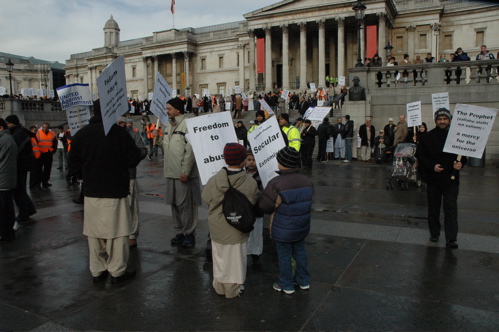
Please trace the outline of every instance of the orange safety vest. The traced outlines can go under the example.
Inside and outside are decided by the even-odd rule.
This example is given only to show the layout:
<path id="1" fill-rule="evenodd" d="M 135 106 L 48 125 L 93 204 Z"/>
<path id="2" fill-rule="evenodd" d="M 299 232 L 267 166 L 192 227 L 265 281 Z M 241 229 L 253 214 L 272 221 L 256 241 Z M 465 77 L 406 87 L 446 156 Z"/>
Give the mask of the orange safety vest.
<path id="1" fill-rule="evenodd" d="M 49 131 L 47 135 L 43 130 L 39 130 L 36 136 L 38 141 L 38 145 L 41 153 L 53 152 L 53 143 L 56 138 L 56 134 L 52 131 Z"/>
<path id="2" fill-rule="evenodd" d="M 33 154 L 35 158 L 35 159 L 39 159 L 41 155 L 40 149 L 38 145 L 36 138 L 32 137 L 31 140 Z"/>
<path id="3" fill-rule="evenodd" d="M 149 139 L 153 138 L 153 134 L 152 133 L 155 128 L 156 130 L 156 125 L 154 124 L 149 125 L 151 126 L 146 125 L 146 130 L 148 139 Z"/>
<path id="4" fill-rule="evenodd" d="M 71 144 L 72 140 L 68 138 L 67 134 L 69 133 L 70 135 L 70 129 L 67 129 L 65 133 L 65 135 L 67 142 L 67 152 L 70 152 L 71 146 Z"/>
<path id="5" fill-rule="evenodd" d="M 135 133 L 139 133 L 139 129 L 137 128 L 133 128 L 133 130 Z"/>

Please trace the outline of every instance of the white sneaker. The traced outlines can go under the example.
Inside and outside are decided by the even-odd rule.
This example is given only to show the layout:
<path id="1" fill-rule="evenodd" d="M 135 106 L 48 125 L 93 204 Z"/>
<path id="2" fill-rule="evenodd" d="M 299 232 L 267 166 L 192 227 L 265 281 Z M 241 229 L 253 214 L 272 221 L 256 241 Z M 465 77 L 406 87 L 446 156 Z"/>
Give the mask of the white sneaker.
<path id="1" fill-rule="evenodd" d="M 309 290 L 310 289 L 310 285 L 299 285 L 300 289 L 305 290 Z"/>
<path id="2" fill-rule="evenodd" d="M 349 163 L 350 161 L 345 159 L 343 162 L 345 163 Z"/>
<path id="3" fill-rule="evenodd" d="M 19 227 L 19 224 L 16 220 L 13 227 L 14 232 L 15 231 L 17 231 Z"/>

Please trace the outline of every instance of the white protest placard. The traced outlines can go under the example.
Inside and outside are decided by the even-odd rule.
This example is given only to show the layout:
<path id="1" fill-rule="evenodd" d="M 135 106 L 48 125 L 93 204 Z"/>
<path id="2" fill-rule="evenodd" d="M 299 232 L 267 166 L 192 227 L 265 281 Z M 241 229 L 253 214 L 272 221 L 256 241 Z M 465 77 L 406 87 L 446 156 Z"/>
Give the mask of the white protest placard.
<path id="1" fill-rule="evenodd" d="M 338 85 L 341 86 L 345 86 L 346 84 L 345 76 L 339 76 L 338 81 Z"/>
<path id="2" fill-rule="evenodd" d="M 309 107 L 304 114 L 303 118 L 306 119 L 307 119 L 312 112 L 314 108 L 315 107 Z"/>
<path id="3" fill-rule="evenodd" d="M 49 96 L 50 98 L 54 98 L 55 97 L 55 93 L 54 90 L 49 90 Z"/>
<path id="4" fill-rule="evenodd" d="M 440 108 L 445 108 L 449 110 L 450 110 L 449 97 L 449 96 L 448 92 L 445 92 L 441 93 L 433 93 L 432 96 L 432 104 L 433 114 Z"/>
<path id="5" fill-rule="evenodd" d="M 126 90 L 126 81 L 124 61 L 124 56 L 120 56 L 104 69 L 101 75 L 97 79 L 98 90 L 100 98 L 100 103 L 105 134 L 106 136 L 110 129 L 117 121 L 120 116 L 126 112 L 128 108 Z"/>
<path id="6" fill-rule="evenodd" d="M 267 111 L 269 115 L 271 115 L 275 114 L 272 109 L 265 100 L 265 99 L 261 98 L 263 99 L 260 99 L 259 101 L 261 105 L 264 109 L 265 110 Z"/>
<path id="7" fill-rule="evenodd" d="M 36 95 L 39 97 L 40 97 L 44 96 L 43 91 L 43 89 L 37 89 Z"/>
<path id="8" fill-rule="evenodd" d="M 325 102 L 322 100 L 318 101 L 317 102 L 317 106 L 321 106 L 320 107 L 324 105 Z"/>
<path id="9" fill-rule="evenodd" d="M 328 115 L 331 110 L 331 107 L 315 107 L 308 116 L 307 119 L 311 120 L 312 121 L 320 121 L 322 122 L 324 118 Z"/>
<path id="10" fill-rule="evenodd" d="M 0 87 L 0 95 L 5 95 L 6 93 L 6 91 L 5 87 L 1 86 Z M 21 93 L 23 94 L 22 90 L 24 89 L 21 89 Z"/>
<path id="11" fill-rule="evenodd" d="M 29 91 L 29 96 L 35 96 L 36 94 L 36 90 L 34 88 L 30 88 Z"/>
<path id="12" fill-rule="evenodd" d="M 223 151 L 226 144 L 238 142 L 230 112 L 222 112 L 186 119 L 186 123 L 189 133 L 189 141 L 192 145 L 202 184 L 206 184 L 208 180 L 222 168 L 227 166 L 223 156 Z"/>
<path id="13" fill-rule="evenodd" d="M 66 111 L 66 115 L 68 120 L 68 125 L 72 135 L 76 134 L 77 131 L 89 123 L 90 117 L 90 108 L 93 104 L 90 91 L 89 84 L 76 83 L 74 84 L 70 84 L 56 89 L 62 109 Z"/>
<path id="14" fill-rule="evenodd" d="M 235 89 L 235 94 L 240 94 L 241 92 L 241 87 L 239 86 L 235 86 L 234 91 Z"/>
<path id="15" fill-rule="evenodd" d="M 248 99 L 248 96 L 244 93 L 241 94 L 242 100 L 244 100 Z"/>
<path id="16" fill-rule="evenodd" d="M 315 83 L 310 83 L 310 89 L 312 92 L 316 92 L 317 90 Z"/>
<path id="17" fill-rule="evenodd" d="M 333 153 L 334 151 L 334 140 L 332 137 L 328 139 L 326 143 L 327 143 L 326 146 L 326 153 Z"/>
<path id="18" fill-rule="evenodd" d="M 407 126 L 409 127 L 413 127 L 421 125 L 422 123 L 421 101 L 417 101 L 417 102 L 408 103 L 406 104 L 407 112 Z"/>
<path id="19" fill-rule="evenodd" d="M 489 108 L 464 104 L 456 104 L 452 121 L 443 151 L 445 152 L 477 158 L 482 158 L 483 152 L 486 146 L 489 135 L 498 112 L 498 109 Z"/>
<path id="20" fill-rule="evenodd" d="M 283 90 L 280 97 L 284 99 L 288 99 L 289 94 L 289 90 L 283 89 Z"/>
<path id="21" fill-rule="evenodd" d="M 164 125 L 168 124 L 168 116 L 166 112 L 166 105 L 168 101 L 172 98 L 172 89 L 161 74 L 158 71 L 156 74 L 156 79 L 154 89 L 153 98 L 150 106 L 150 110 L 153 114 L 157 116 Z"/>
<path id="22" fill-rule="evenodd" d="M 260 125 L 252 132 L 248 135 L 248 139 L 255 158 L 260 177 L 262 181 L 263 187 L 266 187 L 267 183 L 274 177 L 278 175 L 276 172 L 278 168 L 276 156 L 279 150 L 285 147 L 285 143 L 278 123 L 276 117 L 271 117 Z"/>

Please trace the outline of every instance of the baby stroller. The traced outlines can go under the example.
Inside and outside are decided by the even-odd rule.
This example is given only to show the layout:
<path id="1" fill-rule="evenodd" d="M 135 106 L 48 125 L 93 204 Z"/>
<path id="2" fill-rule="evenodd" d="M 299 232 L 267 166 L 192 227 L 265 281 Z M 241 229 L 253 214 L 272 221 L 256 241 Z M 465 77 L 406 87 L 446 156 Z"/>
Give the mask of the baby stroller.
<path id="1" fill-rule="evenodd" d="M 417 179 L 417 161 L 415 157 L 416 148 L 416 144 L 408 143 L 399 143 L 395 148 L 393 159 L 392 173 L 391 177 L 388 181 L 387 185 L 387 189 L 394 189 L 394 183 L 398 183 L 401 190 L 408 190 L 409 183 L 411 182 L 415 183 Z"/>

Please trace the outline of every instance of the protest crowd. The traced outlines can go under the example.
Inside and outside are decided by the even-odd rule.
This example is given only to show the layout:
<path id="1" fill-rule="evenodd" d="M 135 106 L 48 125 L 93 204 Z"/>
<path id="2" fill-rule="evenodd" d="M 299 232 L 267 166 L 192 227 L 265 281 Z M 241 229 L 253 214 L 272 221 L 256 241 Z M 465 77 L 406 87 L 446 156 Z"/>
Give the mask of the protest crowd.
<path id="1" fill-rule="evenodd" d="M 84 205 L 83 234 L 88 238 L 89 266 L 94 282 L 99 283 L 110 277 L 113 285 L 135 277 L 135 271 L 127 266 L 130 251 L 139 247 L 139 202 L 137 195 L 136 166 L 145 158 L 150 162 L 160 154 L 164 167 L 166 204 L 171 206 L 173 224 L 176 234 L 170 241 L 173 246 L 191 247 L 196 245 L 196 231 L 199 207 L 205 202 L 208 206 L 209 237 L 205 253 L 206 259 L 213 262 L 213 289 L 229 299 L 243 294 L 249 256 L 253 266 L 258 266 L 262 255 L 264 215 L 270 216 L 270 236 L 275 242 L 278 256 L 279 278 L 272 286 L 274 290 L 290 295 L 297 290 L 307 291 L 312 277 L 308 269 L 305 239 L 309 233 L 314 186 L 308 177 L 315 163 L 338 162 L 390 163 L 399 144 L 411 143 L 417 147 L 415 157 L 419 162 L 418 185 L 426 183 L 428 194 L 428 217 L 430 241 L 438 242 L 440 234 L 440 208 L 443 201 L 446 248 L 457 249 L 457 199 L 459 184 L 459 171 L 467 164 L 466 156 L 458 160 L 456 155 L 442 152 L 453 116 L 447 108 L 440 108 L 434 115 L 435 126 L 424 123 L 416 127 L 408 126 L 405 113 L 388 118 L 383 128 L 375 129 L 369 117 L 360 125 L 354 123 L 349 114 L 333 117 L 334 110 L 341 110 L 346 100 L 365 100 L 365 93 L 354 76 L 352 88 L 347 89 L 344 83 L 328 75 L 324 87 L 300 92 L 292 92 L 277 88 L 272 91 L 251 94 L 174 96 L 168 100 L 163 111 L 166 119 L 154 121 L 151 101 L 127 99 L 127 109 L 121 109 L 118 120 L 107 127 L 99 99 L 93 103 L 93 117 L 75 133 L 61 126 L 53 132 L 48 122 L 39 127 L 24 128 L 15 114 L 0 120 L 0 204 L 5 212 L 0 215 L 0 243 L 15 241 L 15 230 L 37 212 L 26 190 L 45 190 L 51 187 L 50 177 L 54 155 L 60 172 L 67 171 L 67 185 L 81 184 L 81 192 L 75 203 Z M 187 121 L 216 113 L 227 114 L 237 123 L 230 128 L 237 141 L 224 141 L 220 161 L 224 164 L 204 183 Z M 255 149 L 256 135 L 276 126 L 279 148 L 274 151 L 275 173 L 272 178 L 263 178 L 260 168 L 259 150 Z M 249 203 L 252 209 L 234 212 L 251 221 L 251 231 L 242 231 L 232 225 L 226 213 L 226 197 L 230 187 L 240 193 L 238 207 Z M 308 119 L 315 106 L 328 108 L 321 121 Z M 451 61 L 467 61 L 466 55 L 458 48 Z M 476 60 L 495 57 L 483 47 Z M 376 55 L 368 61 L 368 66 L 380 66 L 380 58 Z M 437 61 L 429 54 L 425 60 L 417 59 L 413 63 L 433 63 Z M 412 64 L 408 58 L 404 57 L 405 64 Z M 390 65 L 397 65 L 393 57 Z M 445 61 L 444 54 L 439 61 Z"/>

